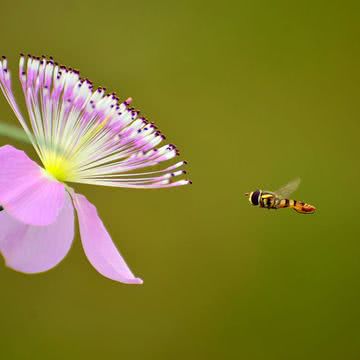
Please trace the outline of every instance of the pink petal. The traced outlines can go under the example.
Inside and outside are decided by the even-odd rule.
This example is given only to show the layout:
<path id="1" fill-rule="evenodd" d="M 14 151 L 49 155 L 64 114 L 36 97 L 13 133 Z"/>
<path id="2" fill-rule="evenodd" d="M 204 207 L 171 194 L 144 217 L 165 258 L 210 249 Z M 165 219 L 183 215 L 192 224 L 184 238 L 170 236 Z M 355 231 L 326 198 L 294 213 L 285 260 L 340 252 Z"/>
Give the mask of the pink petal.
<path id="1" fill-rule="evenodd" d="M 65 189 L 63 184 L 48 177 L 43 169 L 33 161 L 27 157 L 25 153 L 9 145 L 0 147 L 0 203 L 6 210 L 11 215 L 18 220 L 27 224 L 43 226 L 48 225 L 54 222 L 64 204 L 64 199 Z"/>
<path id="2" fill-rule="evenodd" d="M 11 216 L 5 210 L 0 213 L 0 250 L 6 261 L 6 265 L 15 270 L 26 273 L 36 273 L 46 271 L 57 265 L 67 254 L 71 246 L 74 236 L 74 210 L 70 196 L 66 192 L 64 205 L 60 213 L 55 222 L 47 226 L 35 226 L 22 223 Z"/>
<path id="3" fill-rule="evenodd" d="M 140 284 L 143 282 L 140 278 L 136 278 L 128 267 L 117 249 L 98 215 L 96 208 L 83 195 L 73 194 L 74 204 L 78 214 L 80 229 L 81 240 L 86 256 L 95 269 L 104 276 L 116 281 L 129 284 Z"/>

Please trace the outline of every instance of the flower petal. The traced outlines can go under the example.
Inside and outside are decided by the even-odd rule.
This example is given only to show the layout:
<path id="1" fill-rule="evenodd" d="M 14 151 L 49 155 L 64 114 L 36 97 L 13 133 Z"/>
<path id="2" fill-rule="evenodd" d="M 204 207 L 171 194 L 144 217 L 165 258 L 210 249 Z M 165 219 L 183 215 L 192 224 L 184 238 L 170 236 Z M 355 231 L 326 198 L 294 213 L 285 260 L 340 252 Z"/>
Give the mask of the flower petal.
<path id="1" fill-rule="evenodd" d="M 57 265 L 67 254 L 71 246 L 74 236 L 74 210 L 70 196 L 66 192 L 64 205 L 60 213 L 55 222 L 47 226 L 35 226 L 22 223 L 8 214 L 6 210 L 0 212 L 0 250 L 6 261 L 6 265 L 15 270 L 26 273 L 36 273 L 46 271 Z"/>
<path id="2" fill-rule="evenodd" d="M 96 208 L 87 200 L 85 196 L 77 194 L 73 194 L 74 204 L 78 214 L 80 229 L 81 240 L 86 256 L 95 269 L 104 276 L 116 281 L 129 284 L 141 284 L 142 280 L 135 277 L 125 262 L 117 249 L 98 215 Z"/>
<path id="3" fill-rule="evenodd" d="M 48 177 L 42 168 L 33 161 L 27 157 L 25 153 L 9 145 L 0 147 L 0 204 L 6 209 L 7 213 L 22 222 L 33 225 L 42 226 L 48 225 L 54 222 L 64 204 L 64 199 L 65 189 L 63 184 Z"/>

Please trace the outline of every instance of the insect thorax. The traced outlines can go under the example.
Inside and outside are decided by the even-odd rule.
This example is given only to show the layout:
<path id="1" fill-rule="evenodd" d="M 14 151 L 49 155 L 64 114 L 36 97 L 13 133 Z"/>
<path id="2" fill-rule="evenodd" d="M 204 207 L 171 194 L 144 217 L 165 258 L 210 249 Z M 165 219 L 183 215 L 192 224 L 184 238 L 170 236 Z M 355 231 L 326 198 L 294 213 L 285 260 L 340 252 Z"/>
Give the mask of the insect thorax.
<path id="1" fill-rule="evenodd" d="M 265 208 L 276 208 L 277 203 L 277 199 L 274 193 L 269 192 L 267 191 L 263 191 L 260 198 L 259 206 Z"/>

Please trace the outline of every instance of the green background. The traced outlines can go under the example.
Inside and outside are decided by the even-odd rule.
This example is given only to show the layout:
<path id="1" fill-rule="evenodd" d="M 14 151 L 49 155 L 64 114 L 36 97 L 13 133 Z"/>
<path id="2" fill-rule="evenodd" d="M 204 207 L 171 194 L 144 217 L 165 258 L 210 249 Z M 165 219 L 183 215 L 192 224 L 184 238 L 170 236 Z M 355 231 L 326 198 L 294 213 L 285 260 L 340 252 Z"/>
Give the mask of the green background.
<path id="1" fill-rule="evenodd" d="M 178 145 L 183 159 L 189 160 L 188 171 L 194 185 L 170 190 L 138 190 L 77 186 L 97 207 L 105 224 L 133 271 L 146 282 L 141 286 L 126 286 L 103 278 L 87 262 L 77 235 L 71 252 L 59 266 L 44 274 L 27 276 L 0 266 L 0 359 L 8 359 L 295 359 L 360 359 L 360 326 L 359 161 L 360 7 L 356 1 L 160 1 L 68 1 L 54 2 L 41 0 L 34 2 L 5 1 L 1 5 L 1 51 L 8 56 L 13 74 L 17 73 L 18 53 L 47 54 L 64 64 L 80 69 L 82 74 L 124 98 L 133 96 L 135 105 L 165 133 L 169 141 Z M 319 209 L 314 216 L 303 216 L 289 210 L 273 212 L 251 207 L 243 193 L 258 187 L 273 190 L 299 175 L 303 182 L 295 198 L 314 204 Z M 1 121 L 18 124 L 2 96 L 0 101 Z M 30 146 L 1 137 L 1 143 L 12 143 L 34 156 Z"/>

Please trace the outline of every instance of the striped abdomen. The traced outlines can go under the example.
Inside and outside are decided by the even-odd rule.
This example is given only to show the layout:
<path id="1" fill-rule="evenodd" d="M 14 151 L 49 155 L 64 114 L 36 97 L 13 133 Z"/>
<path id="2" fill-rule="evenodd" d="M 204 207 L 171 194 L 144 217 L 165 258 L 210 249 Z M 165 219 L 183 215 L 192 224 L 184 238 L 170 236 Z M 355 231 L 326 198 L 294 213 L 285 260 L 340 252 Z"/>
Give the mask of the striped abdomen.
<path id="1" fill-rule="evenodd" d="M 303 202 L 290 199 L 281 199 L 279 205 L 278 203 L 278 208 L 292 208 L 299 213 L 306 214 L 310 214 L 315 212 L 316 208 L 313 206 L 309 204 Z"/>

